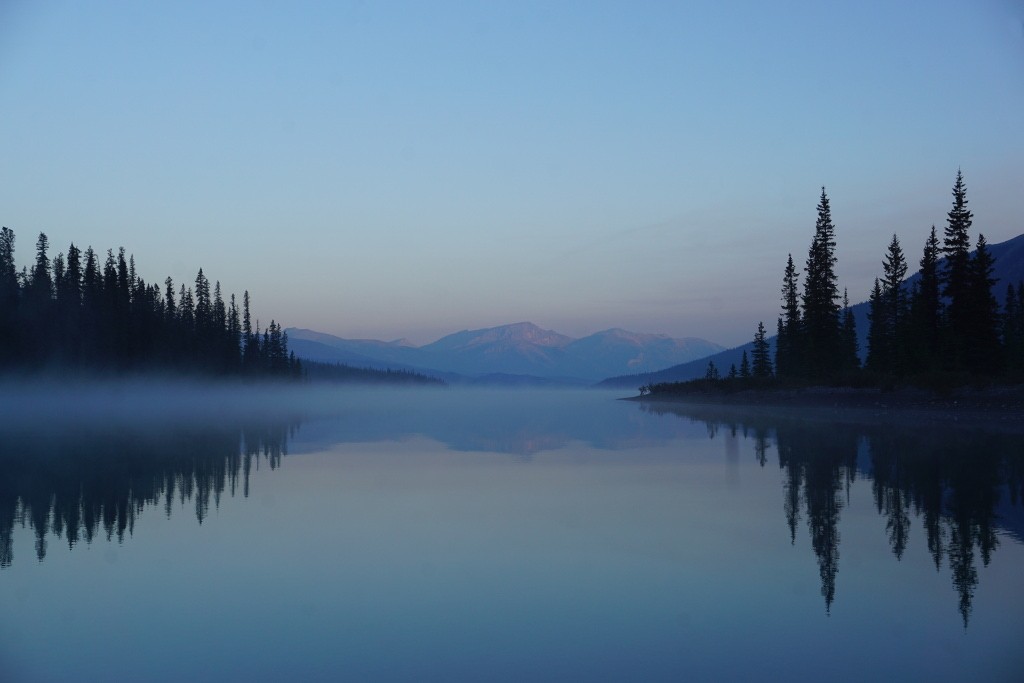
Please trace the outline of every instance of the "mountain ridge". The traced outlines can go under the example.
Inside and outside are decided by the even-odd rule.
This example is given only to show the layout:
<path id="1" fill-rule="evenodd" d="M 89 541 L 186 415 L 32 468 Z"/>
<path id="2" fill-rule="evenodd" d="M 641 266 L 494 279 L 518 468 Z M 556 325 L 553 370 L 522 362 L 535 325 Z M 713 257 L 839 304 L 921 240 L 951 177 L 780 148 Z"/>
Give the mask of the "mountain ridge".
<path id="1" fill-rule="evenodd" d="M 510 376 L 594 382 L 609 375 L 609 370 L 620 373 L 632 369 L 655 370 L 722 350 L 722 346 L 698 337 L 674 338 L 664 334 L 637 333 L 619 328 L 609 328 L 581 338 L 574 338 L 524 321 L 501 326 L 458 331 L 419 347 L 402 340 L 391 341 L 347 339 L 305 328 L 288 328 L 289 343 L 298 357 L 327 362 L 337 362 L 367 367 L 404 369 L 434 374 L 455 373 L 472 378 L 484 376 Z"/>

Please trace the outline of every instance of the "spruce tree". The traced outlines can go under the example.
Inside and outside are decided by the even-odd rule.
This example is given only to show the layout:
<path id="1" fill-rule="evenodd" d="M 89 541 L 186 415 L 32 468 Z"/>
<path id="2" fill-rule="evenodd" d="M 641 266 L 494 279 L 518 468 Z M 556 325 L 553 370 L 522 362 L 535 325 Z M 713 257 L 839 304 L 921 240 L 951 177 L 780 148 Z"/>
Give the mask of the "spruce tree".
<path id="1" fill-rule="evenodd" d="M 911 370 L 922 371 L 935 368 L 939 363 L 940 340 L 943 311 L 940 293 L 941 289 L 939 267 L 940 247 L 934 224 L 926 241 L 920 263 L 920 276 L 911 300 L 910 311 L 912 333 L 911 334 L 913 353 L 908 354 L 908 360 L 912 360 Z"/>
<path id="2" fill-rule="evenodd" d="M 879 314 L 885 318 L 884 325 L 885 340 L 884 345 L 886 349 L 884 371 L 893 374 L 904 374 L 906 370 L 904 361 L 908 354 L 908 310 L 907 297 L 903 287 L 903 283 L 908 269 L 898 237 L 894 234 L 883 262 L 883 278 L 881 284 L 882 297 Z"/>
<path id="3" fill-rule="evenodd" d="M 875 278 L 874 287 L 869 298 L 869 310 L 868 314 L 869 326 L 867 341 L 868 345 L 866 364 L 867 368 L 873 372 L 887 375 L 891 369 L 891 352 L 889 346 L 889 341 L 892 335 L 889 326 L 889 317 L 886 310 L 886 300 L 879 279 Z"/>
<path id="4" fill-rule="evenodd" d="M 782 290 L 782 316 L 779 321 L 776 342 L 776 373 L 781 376 L 791 376 L 800 374 L 801 325 L 800 306 L 800 297 L 798 289 L 798 275 L 791 253 L 788 258 L 784 274 Z"/>
<path id="5" fill-rule="evenodd" d="M 1 227 L 0 232 L 0 367 L 12 365 L 17 361 L 20 354 L 20 330 L 17 322 L 20 294 L 17 269 L 14 258 L 15 246 L 15 234 L 9 227 Z"/>
<path id="6" fill-rule="evenodd" d="M 858 354 L 858 347 L 857 334 L 854 316 L 849 304 L 848 292 L 844 289 L 840 336 L 840 344 L 841 368 L 844 373 L 851 373 L 859 369 L 860 365 Z"/>
<path id="7" fill-rule="evenodd" d="M 740 368 L 740 378 L 749 378 L 751 375 L 751 370 L 746 350 L 744 350 L 742 354 L 742 358 Z"/>
<path id="8" fill-rule="evenodd" d="M 954 370 L 963 368 L 966 362 L 967 348 L 971 336 L 970 289 L 970 231 L 973 215 L 967 208 L 966 190 L 962 175 L 959 169 L 953 189 L 953 206 L 948 213 L 942 251 L 945 257 L 945 265 L 942 273 L 943 293 L 947 300 L 945 337 L 947 342 L 944 352 L 944 363 L 946 367 Z"/>
<path id="9" fill-rule="evenodd" d="M 709 361 L 708 367 L 707 367 L 705 375 L 705 380 L 710 381 L 716 381 L 720 379 L 719 372 L 715 365 L 713 361 Z"/>
<path id="10" fill-rule="evenodd" d="M 752 373 L 754 377 L 761 378 L 770 377 L 772 374 L 772 367 L 769 344 L 767 339 L 763 321 L 759 323 L 757 331 L 754 338 L 752 356 Z"/>
<path id="11" fill-rule="evenodd" d="M 972 372 L 992 373 L 1001 366 L 1002 354 L 999 344 L 1000 317 L 998 305 L 991 289 L 998 281 L 992 277 L 994 270 L 994 261 L 983 234 L 979 234 L 975 252 L 969 263 L 967 293 L 969 303 L 968 314 L 968 325 L 965 349 L 967 366 Z"/>
<path id="12" fill-rule="evenodd" d="M 803 299 L 803 351 L 808 374 L 816 378 L 828 377 L 840 369 L 842 364 L 839 342 L 840 315 L 838 283 L 835 268 L 837 261 L 835 254 L 836 242 L 828 197 L 823 186 L 817 210 L 818 215 L 814 235 L 806 263 Z"/>

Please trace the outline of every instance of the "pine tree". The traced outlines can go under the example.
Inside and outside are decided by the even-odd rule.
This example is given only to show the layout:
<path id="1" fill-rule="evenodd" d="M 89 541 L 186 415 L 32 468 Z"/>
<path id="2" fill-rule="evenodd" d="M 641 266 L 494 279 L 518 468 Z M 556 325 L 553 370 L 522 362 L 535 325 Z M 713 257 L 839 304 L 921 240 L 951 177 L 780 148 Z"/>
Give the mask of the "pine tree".
<path id="1" fill-rule="evenodd" d="M 866 364 L 868 369 L 876 373 L 889 374 L 891 367 L 891 355 L 889 344 L 892 335 L 889 326 L 889 317 L 886 311 L 886 301 L 879 279 L 875 278 L 874 287 L 869 298 L 869 328 L 867 341 L 868 345 Z"/>
<path id="2" fill-rule="evenodd" d="M 165 280 L 165 317 L 168 323 L 177 319 L 177 309 L 175 299 L 173 280 L 169 275 Z"/>
<path id="3" fill-rule="evenodd" d="M 742 358 L 740 368 L 740 378 L 749 378 L 751 375 L 751 370 L 746 350 L 744 350 L 742 354 Z"/>
<path id="4" fill-rule="evenodd" d="M 835 229 L 832 223 L 829 201 L 823 186 L 817 210 L 818 214 L 814 237 L 810 246 L 805 271 L 803 302 L 803 349 L 808 374 L 813 377 L 825 377 L 835 373 L 842 365 L 839 343 L 840 314 L 838 285 L 835 270 L 837 260 L 835 254 Z"/>
<path id="5" fill-rule="evenodd" d="M 846 373 L 850 373 L 859 369 L 860 365 L 858 354 L 857 332 L 853 313 L 849 306 L 848 294 L 844 288 L 840 336 L 840 351 L 842 370 Z"/>
<path id="6" fill-rule="evenodd" d="M 779 320 L 776 342 L 776 373 L 781 376 L 793 376 L 801 374 L 800 362 L 801 344 L 801 329 L 800 300 L 798 288 L 798 274 L 791 254 L 789 254 L 785 270 L 782 289 L 782 316 Z"/>
<path id="7" fill-rule="evenodd" d="M 975 253 L 969 263 L 967 290 L 969 304 L 968 313 L 968 331 L 965 348 L 967 366 L 972 372 L 991 373 L 997 370 L 1001 364 L 1002 354 L 999 344 L 1000 319 L 998 305 L 991 289 L 998 281 L 992 277 L 994 270 L 994 261 L 983 234 L 979 234 Z"/>
<path id="8" fill-rule="evenodd" d="M 922 371 L 935 368 L 939 363 L 940 340 L 943 312 L 940 291 L 939 255 L 940 248 L 934 224 L 926 241 L 920 263 L 920 275 L 916 289 L 911 298 L 910 313 L 912 333 L 910 345 L 914 349 L 907 359 L 913 363 L 909 370 Z"/>
<path id="9" fill-rule="evenodd" d="M 709 361 L 708 367 L 707 367 L 705 375 L 705 380 L 710 381 L 716 381 L 720 379 L 719 372 L 715 365 L 713 361 Z"/>
<path id="10" fill-rule="evenodd" d="M 908 330 L 907 318 L 908 314 L 907 298 L 903 286 L 908 268 L 897 236 L 894 234 L 883 263 L 882 292 L 884 296 L 884 305 L 883 314 L 887 317 L 886 324 L 888 355 L 888 371 L 895 374 L 903 374 L 905 370 L 904 362 L 909 344 L 907 340 Z"/>
<path id="11" fill-rule="evenodd" d="M 945 366 L 951 369 L 960 369 L 965 366 L 971 322 L 969 285 L 970 275 L 970 231 L 973 215 L 967 208 L 966 190 L 962 175 L 959 169 L 953 189 L 953 208 L 948 212 L 942 251 L 945 257 L 945 266 L 942 273 L 943 293 L 948 302 L 946 313 L 946 331 L 947 347 L 945 351 Z"/>
<path id="12" fill-rule="evenodd" d="M 31 277 L 28 288 L 28 294 L 32 301 L 32 305 L 37 307 L 45 305 L 53 296 L 53 283 L 50 270 L 50 261 L 47 255 L 49 243 L 45 233 L 40 233 L 37 240 L 35 265 L 32 270 Z"/>
<path id="13" fill-rule="evenodd" d="M 230 368 L 237 371 L 241 366 L 241 350 L 240 345 L 241 329 L 235 295 L 232 293 L 230 299 L 230 305 L 228 313 L 227 334 L 227 340 L 228 356 L 230 360 Z"/>
<path id="14" fill-rule="evenodd" d="M 20 294 L 17 269 L 14 258 L 15 246 L 15 233 L 10 229 L 3 226 L 0 230 L 0 367 L 12 365 L 17 361 L 20 354 L 20 331 L 17 323 Z"/>
<path id="15" fill-rule="evenodd" d="M 208 337 L 209 333 L 213 326 L 213 316 L 209 281 L 204 274 L 202 268 L 200 268 L 195 280 L 195 322 L 197 330 L 204 337 Z"/>
<path id="16" fill-rule="evenodd" d="M 772 366 L 769 345 L 766 337 L 766 333 L 763 322 L 759 322 L 757 331 L 754 338 L 752 356 L 753 360 L 752 365 L 752 373 L 754 377 L 761 378 L 770 377 L 772 374 Z"/>

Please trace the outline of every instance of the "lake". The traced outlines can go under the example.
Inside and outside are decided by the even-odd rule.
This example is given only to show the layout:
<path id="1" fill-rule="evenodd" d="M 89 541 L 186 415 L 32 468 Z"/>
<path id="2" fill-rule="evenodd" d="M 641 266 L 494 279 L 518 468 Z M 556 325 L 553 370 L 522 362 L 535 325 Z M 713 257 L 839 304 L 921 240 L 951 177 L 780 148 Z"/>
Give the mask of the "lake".
<path id="1" fill-rule="evenodd" d="M 1024 673 L 1024 443 L 1021 433 L 971 428 L 812 419 L 808 415 L 639 404 L 599 391 L 183 389 L 169 397 L 152 388 L 99 388 L 58 398 L 46 387 L 6 401 L 0 431 L 0 681 L 666 680 L 1011 681 Z"/>

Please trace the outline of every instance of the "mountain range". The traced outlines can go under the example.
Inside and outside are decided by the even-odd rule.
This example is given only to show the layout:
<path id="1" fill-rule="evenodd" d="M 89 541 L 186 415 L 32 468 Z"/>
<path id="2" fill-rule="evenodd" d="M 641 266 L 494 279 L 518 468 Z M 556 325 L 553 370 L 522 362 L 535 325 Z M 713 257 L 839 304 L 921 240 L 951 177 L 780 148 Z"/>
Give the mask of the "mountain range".
<path id="1" fill-rule="evenodd" d="M 403 340 L 390 341 L 347 339 L 307 329 L 288 328 L 289 347 L 299 358 L 371 368 L 411 370 L 456 381 L 490 379 L 497 383 L 552 382 L 589 384 L 612 375 L 649 372 L 704 357 L 722 350 L 722 346 L 700 338 L 673 338 L 663 334 L 641 334 L 619 329 L 609 329 L 581 338 L 574 338 L 524 322 L 496 327 L 456 332 L 429 344 L 417 346 Z"/>

